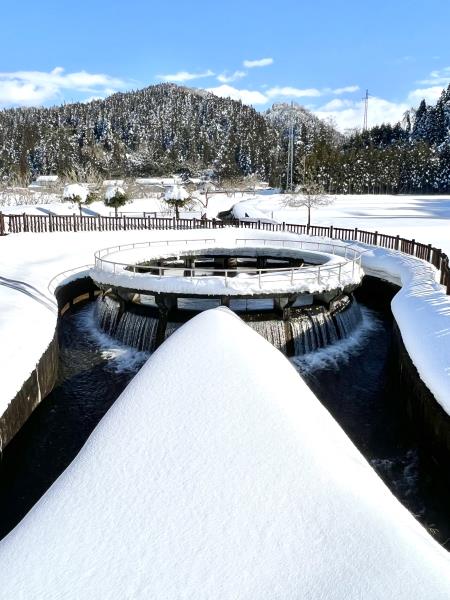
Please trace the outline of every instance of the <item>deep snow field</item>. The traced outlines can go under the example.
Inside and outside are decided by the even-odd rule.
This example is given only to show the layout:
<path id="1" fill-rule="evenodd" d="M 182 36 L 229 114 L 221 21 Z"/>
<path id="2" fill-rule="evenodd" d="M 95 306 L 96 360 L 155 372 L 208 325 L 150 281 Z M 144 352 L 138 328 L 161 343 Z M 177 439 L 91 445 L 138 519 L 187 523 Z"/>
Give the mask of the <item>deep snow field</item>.
<path id="1" fill-rule="evenodd" d="M 450 196 L 439 195 L 435 196 L 405 195 L 338 195 L 329 197 L 335 200 L 329 205 L 311 210 L 311 225 L 330 225 L 376 231 L 391 235 L 398 235 L 426 244 L 430 243 L 450 254 Z M 245 213 L 254 218 L 272 218 L 279 222 L 306 224 L 307 218 L 307 209 L 284 207 L 283 194 L 265 194 L 245 199 L 235 208 L 236 216 L 244 217 Z"/>
<path id="2" fill-rule="evenodd" d="M 329 197 L 335 200 L 329 205 L 312 210 L 312 225 L 330 225 L 362 229 L 406 237 L 426 244 L 430 243 L 450 254 L 450 195 L 338 195 Z M 255 193 L 237 193 L 233 195 L 219 194 L 211 195 L 206 209 L 199 205 L 193 214 L 197 218 L 206 211 L 208 218 L 216 217 L 218 212 L 229 210 L 233 205 L 238 204 L 235 210 L 236 216 L 273 219 L 279 222 L 306 224 L 307 212 L 305 208 L 284 208 L 284 197 L 275 190 L 268 190 Z M 31 205 L 16 205 L 17 198 L 13 196 L 0 210 L 5 214 L 26 212 L 30 214 L 42 215 L 47 214 L 78 214 L 78 207 L 68 202 L 60 202 L 55 194 L 51 203 Z M 161 212 L 167 210 L 164 201 L 156 198 L 138 198 L 133 200 L 118 211 L 130 215 L 142 216 L 144 212 Z M 83 214 L 113 216 L 113 211 L 101 202 L 96 202 L 83 208 Z M 38 201 L 42 203 L 42 197 L 38 197 Z M 189 216 L 186 212 L 181 216 Z"/>

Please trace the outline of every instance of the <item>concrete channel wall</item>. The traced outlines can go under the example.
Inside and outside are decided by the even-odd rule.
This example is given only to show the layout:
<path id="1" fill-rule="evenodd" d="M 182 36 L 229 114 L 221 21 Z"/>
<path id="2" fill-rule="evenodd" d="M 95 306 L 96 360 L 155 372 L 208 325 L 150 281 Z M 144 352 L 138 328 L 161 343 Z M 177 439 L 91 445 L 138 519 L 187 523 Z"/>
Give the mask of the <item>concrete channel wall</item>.
<path id="1" fill-rule="evenodd" d="M 4 448 L 23 425 L 38 405 L 53 389 L 57 380 L 59 360 L 58 332 L 56 328 L 52 339 L 37 365 L 14 398 L 9 404 L 6 410 L 0 418 L 0 449 Z M 60 316 L 73 307 L 94 299 L 97 292 L 97 288 L 89 277 L 85 277 L 70 282 L 56 290 L 56 295 Z"/>

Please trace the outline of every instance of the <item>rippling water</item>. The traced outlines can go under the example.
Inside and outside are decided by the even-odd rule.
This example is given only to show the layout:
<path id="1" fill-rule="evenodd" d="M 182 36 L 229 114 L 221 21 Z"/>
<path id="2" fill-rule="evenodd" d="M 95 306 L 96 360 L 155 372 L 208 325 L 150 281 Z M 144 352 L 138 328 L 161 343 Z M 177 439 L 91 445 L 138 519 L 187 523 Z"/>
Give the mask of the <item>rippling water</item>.
<path id="1" fill-rule="evenodd" d="M 363 453 L 391 489 L 443 544 L 450 545 L 450 496 L 438 477 L 410 434 L 391 376 L 389 354 L 391 325 L 387 317 L 363 308 L 363 323 L 350 338 L 304 357 L 293 359 L 301 375 Z M 5 449 L 0 464 L 0 537 L 6 535 L 22 518 L 74 458 L 95 426 L 149 355 L 121 345 L 97 329 L 93 317 L 93 306 L 89 305 L 78 312 L 61 318 L 60 335 L 61 356 L 58 382 L 54 390 L 39 406 L 22 429 Z"/>

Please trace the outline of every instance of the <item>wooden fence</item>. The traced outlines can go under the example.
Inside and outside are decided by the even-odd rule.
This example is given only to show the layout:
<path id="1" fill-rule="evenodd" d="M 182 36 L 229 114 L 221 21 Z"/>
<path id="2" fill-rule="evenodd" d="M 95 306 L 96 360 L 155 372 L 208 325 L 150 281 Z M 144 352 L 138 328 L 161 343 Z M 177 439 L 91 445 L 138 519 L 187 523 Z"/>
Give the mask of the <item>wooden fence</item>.
<path id="1" fill-rule="evenodd" d="M 417 257 L 433 264 L 440 272 L 440 283 L 446 287 L 447 294 L 450 295 L 450 273 L 448 256 L 440 249 L 398 236 L 392 236 L 360 229 L 343 228 L 331 226 L 311 226 L 281 223 L 276 224 L 259 221 L 222 221 L 214 219 L 189 219 L 163 218 L 151 216 L 135 217 L 124 216 L 118 217 L 92 216 L 29 215 L 24 214 L 5 215 L 0 212 L 0 234 L 31 232 L 35 233 L 54 232 L 156 230 L 214 229 L 229 226 L 276 232 L 280 231 L 326 237 L 339 240 L 356 241 L 389 249 L 397 250 Z"/>

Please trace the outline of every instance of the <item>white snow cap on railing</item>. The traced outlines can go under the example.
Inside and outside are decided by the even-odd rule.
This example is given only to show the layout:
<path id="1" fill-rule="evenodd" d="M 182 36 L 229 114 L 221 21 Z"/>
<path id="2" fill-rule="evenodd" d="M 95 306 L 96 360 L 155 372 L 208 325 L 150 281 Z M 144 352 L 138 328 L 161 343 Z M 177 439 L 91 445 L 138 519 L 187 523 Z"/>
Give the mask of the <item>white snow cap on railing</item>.
<path id="1" fill-rule="evenodd" d="M 145 291 L 201 294 L 240 293 L 251 295 L 259 292 L 270 293 L 296 292 L 301 293 L 318 293 L 360 283 L 363 275 L 360 252 L 342 243 L 320 242 L 309 240 L 234 238 L 229 236 L 215 240 L 202 239 L 168 240 L 156 240 L 145 244 L 141 243 L 116 246 L 97 251 L 95 255 L 95 267 L 92 272 L 92 278 L 98 283 Z M 142 266 L 138 264 L 153 258 L 166 256 L 177 251 L 181 255 L 204 249 L 219 252 L 239 248 L 250 248 L 267 248 L 281 256 L 287 252 L 298 253 L 298 257 L 317 264 L 310 266 L 301 266 L 281 268 L 241 268 L 237 269 L 169 266 Z"/>

